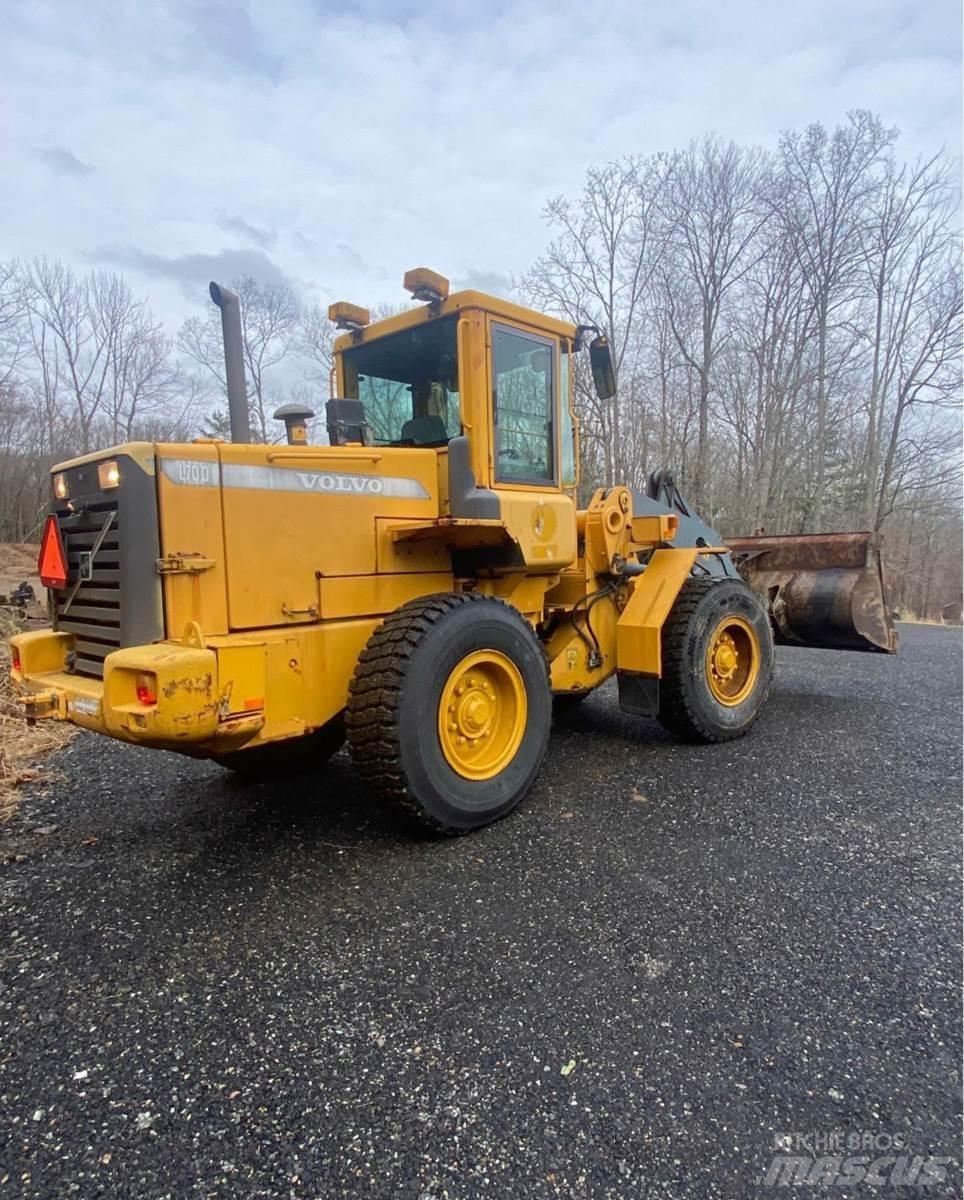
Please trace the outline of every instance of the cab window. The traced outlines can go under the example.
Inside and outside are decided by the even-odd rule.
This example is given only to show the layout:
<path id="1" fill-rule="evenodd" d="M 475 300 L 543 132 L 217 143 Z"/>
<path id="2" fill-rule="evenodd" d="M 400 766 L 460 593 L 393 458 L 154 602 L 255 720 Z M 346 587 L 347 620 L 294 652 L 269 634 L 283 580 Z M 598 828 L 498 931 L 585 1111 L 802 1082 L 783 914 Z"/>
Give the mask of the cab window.
<path id="1" fill-rule="evenodd" d="M 573 424 L 570 408 L 570 348 L 568 343 L 564 341 L 561 348 L 560 365 L 560 408 L 561 420 L 560 424 L 561 458 L 561 480 L 563 488 L 576 486 L 575 440 Z"/>
<path id="2" fill-rule="evenodd" d="M 439 319 L 347 349 L 343 353 L 345 397 L 361 400 L 376 444 L 403 446 L 440 446 L 460 433 L 457 342 L 457 316 Z"/>
<path id="3" fill-rule="evenodd" d="M 492 327 L 493 403 L 497 481 L 510 482 L 555 483 L 555 424 L 554 420 L 555 378 L 555 345 L 551 340 L 520 332 L 494 323 Z"/>

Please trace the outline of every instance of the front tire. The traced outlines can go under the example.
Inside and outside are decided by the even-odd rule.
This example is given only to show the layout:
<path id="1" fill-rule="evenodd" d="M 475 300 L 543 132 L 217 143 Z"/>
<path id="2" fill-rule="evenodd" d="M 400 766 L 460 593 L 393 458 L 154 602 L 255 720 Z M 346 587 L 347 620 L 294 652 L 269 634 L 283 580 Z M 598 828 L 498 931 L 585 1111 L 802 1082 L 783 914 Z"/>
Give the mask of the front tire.
<path id="1" fill-rule="evenodd" d="M 746 733 L 763 707 L 771 685 L 773 666 L 773 644 L 768 615 L 754 592 L 742 580 L 690 578 L 684 584 L 661 633 L 662 657 L 659 720 L 667 730 L 686 740 L 713 743 L 730 740 Z"/>
<path id="2" fill-rule="evenodd" d="M 382 796 L 403 807 L 423 824 L 443 833 L 462 833 L 488 824 L 512 812 L 528 791 L 544 759 L 551 721 L 551 699 L 546 658 L 533 629 L 516 610 L 499 600 L 470 593 L 453 593 L 424 597 L 404 605 L 385 619 L 361 654 L 350 689 L 346 723 L 352 761 L 360 776 Z"/>

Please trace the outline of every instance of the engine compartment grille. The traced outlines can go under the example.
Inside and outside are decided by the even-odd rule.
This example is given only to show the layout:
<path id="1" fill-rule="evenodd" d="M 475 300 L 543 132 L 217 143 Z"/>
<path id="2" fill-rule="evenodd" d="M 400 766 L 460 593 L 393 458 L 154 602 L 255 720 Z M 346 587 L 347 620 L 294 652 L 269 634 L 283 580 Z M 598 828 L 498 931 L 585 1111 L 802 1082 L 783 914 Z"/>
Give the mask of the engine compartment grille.
<path id="1" fill-rule="evenodd" d="M 68 581 L 66 589 L 55 594 L 54 625 L 59 630 L 73 634 L 75 639 L 75 657 L 72 665 L 75 673 L 102 678 L 104 671 L 104 657 L 121 646 L 121 609 L 120 530 L 116 498 L 91 504 L 80 513 L 58 517 L 67 559 Z M 93 551 L 111 513 L 111 522 L 89 567 L 89 578 L 79 581 L 85 556 Z"/>

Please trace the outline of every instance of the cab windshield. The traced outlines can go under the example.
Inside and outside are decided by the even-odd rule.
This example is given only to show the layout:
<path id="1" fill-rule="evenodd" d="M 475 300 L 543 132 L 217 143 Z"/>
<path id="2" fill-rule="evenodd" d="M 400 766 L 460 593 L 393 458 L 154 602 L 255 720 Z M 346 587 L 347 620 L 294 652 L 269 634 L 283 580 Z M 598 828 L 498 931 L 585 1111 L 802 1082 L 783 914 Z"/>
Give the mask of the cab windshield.
<path id="1" fill-rule="evenodd" d="M 430 321 L 407 330 L 347 349 L 343 353 L 345 397 L 362 401 L 375 444 L 403 446 L 441 446 L 460 433 L 457 349 L 457 315 Z"/>

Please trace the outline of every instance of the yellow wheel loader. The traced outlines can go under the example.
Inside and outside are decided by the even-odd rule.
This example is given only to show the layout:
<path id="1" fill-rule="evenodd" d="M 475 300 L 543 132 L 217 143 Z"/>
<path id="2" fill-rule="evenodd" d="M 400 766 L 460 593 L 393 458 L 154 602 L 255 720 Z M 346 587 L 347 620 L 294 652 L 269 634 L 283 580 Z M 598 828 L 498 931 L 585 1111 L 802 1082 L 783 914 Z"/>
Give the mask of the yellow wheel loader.
<path id="1" fill-rule="evenodd" d="M 578 428 L 573 409 L 574 357 L 585 353 L 597 393 L 605 401 L 615 392 L 609 346 L 597 329 L 568 323 L 475 291 L 451 294 L 446 279 L 421 267 L 403 281 L 420 306 L 376 323 L 357 305 L 335 303 L 328 313 L 339 329 L 326 414 L 329 445 L 308 444 L 309 410 L 291 404 L 276 414 L 286 424 L 286 444 L 250 443 L 238 297 L 212 283 L 223 327 L 232 440 L 199 439 L 189 444 L 129 443 L 56 466 L 40 558 L 41 579 L 49 591 L 52 629 L 12 638 L 13 678 L 28 720 L 58 719 L 132 743 L 213 759 L 238 772 L 275 774 L 294 764 L 317 768 L 347 740 L 353 763 L 367 784 L 438 830 L 460 833 L 510 813 L 533 783 L 546 751 L 554 703 L 575 702 L 615 675 L 622 709 L 658 720 L 681 738 L 714 743 L 745 734 L 765 704 L 773 668 L 773 635 L 790 642 L 894 651 L 896 644 L 877 560 L 867 534 L 814 540 L 743 539 L 730 550 L 689 508 L 666 471 L 652 475 L 645 495 L 621 486 L 598 489 L 584 509 L 577 508 Z"/>

